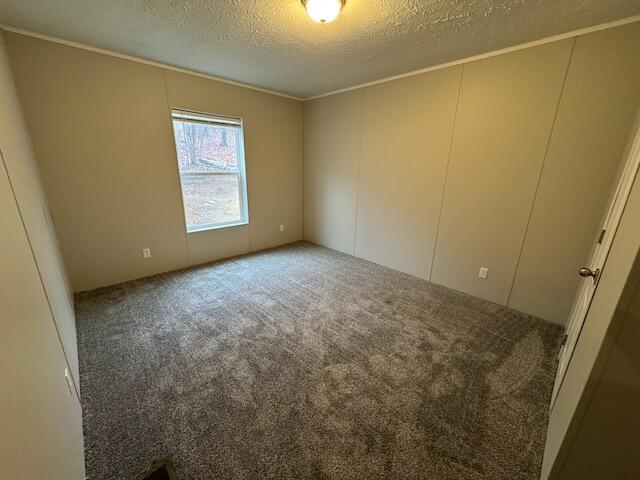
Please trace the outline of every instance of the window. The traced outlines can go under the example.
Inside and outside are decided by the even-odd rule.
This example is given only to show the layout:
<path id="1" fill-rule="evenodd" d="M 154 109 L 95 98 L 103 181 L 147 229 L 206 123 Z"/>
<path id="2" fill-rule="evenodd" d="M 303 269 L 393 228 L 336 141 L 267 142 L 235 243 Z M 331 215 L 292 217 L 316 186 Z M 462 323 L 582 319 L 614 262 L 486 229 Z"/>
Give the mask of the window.
<path id="1" fill-rule="evenodd" d="M 192 232 L 248 223 L 242 123 L 241 119 L 174 110 L 172 116 L 184 207 L 187 232 Z"/>

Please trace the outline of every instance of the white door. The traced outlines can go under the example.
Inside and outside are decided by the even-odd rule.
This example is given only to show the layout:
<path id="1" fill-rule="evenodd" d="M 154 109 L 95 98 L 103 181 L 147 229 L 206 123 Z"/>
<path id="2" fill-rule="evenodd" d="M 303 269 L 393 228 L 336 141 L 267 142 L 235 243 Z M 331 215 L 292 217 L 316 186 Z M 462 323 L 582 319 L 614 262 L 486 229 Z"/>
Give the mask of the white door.
<path id="1" fill-rule="evenodd" d="M 604 268 L 609 251 L 640 164 L 640 122 L 636 122 L 636 132 L 624 168 L 612 199 L 593 253 L 587 264 L 576 273 L 584 277 L 582 281 L 572 308 L 562 348 L 559 355 L 559 362 L 551 402 L 551 410 L 553 407 L 556 399 L 581 331 L 601 274 Z"/>

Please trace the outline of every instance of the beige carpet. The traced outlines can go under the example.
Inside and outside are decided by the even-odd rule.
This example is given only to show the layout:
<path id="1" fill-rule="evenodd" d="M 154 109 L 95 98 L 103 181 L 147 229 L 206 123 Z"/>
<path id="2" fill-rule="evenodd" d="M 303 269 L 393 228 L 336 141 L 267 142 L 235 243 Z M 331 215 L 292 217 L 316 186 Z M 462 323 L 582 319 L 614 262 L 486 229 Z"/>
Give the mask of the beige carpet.
<path id="1" fill-rule="evenodd" d="M 88 474 L 90 480 L 131 480 L 160 457 L 172 456 L 179 480 L 240 479 L 439 479 L 538 480 L 549 400 L 562 330 L 556 325 L 322 247 L 301 243 L 81 294 L 76 299 Z"/>

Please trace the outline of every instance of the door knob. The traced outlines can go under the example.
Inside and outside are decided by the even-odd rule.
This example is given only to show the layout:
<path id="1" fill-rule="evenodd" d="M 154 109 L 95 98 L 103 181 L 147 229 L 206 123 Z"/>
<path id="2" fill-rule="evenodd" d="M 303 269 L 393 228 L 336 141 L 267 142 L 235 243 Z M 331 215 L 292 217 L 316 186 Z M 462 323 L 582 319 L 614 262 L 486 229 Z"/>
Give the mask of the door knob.
<path id="1" fill-rule="evenodd" d="M 590 269 L 586 267 L 581 267 L 578 272 L 580 276 L 585 277 L 593 277 L 595 283 L 600 272 L 600 268 L 593 271 Z"/>

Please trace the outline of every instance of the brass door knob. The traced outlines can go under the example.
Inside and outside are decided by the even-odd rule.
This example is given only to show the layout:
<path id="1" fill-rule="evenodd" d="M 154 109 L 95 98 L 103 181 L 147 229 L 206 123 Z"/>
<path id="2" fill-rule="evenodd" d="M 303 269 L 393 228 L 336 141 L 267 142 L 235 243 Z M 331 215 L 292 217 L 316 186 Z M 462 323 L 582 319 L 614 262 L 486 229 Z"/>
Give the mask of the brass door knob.
<path id="1" fill-rule="evenodd" d="M 593 277 L 595 281 L 596 278 L 597 280 L 598 274 L 599 276 L 600 269 L 592 270 L 586 267 L 581 267 L 578 272 L 580 276 L 585 277 Z"/>

